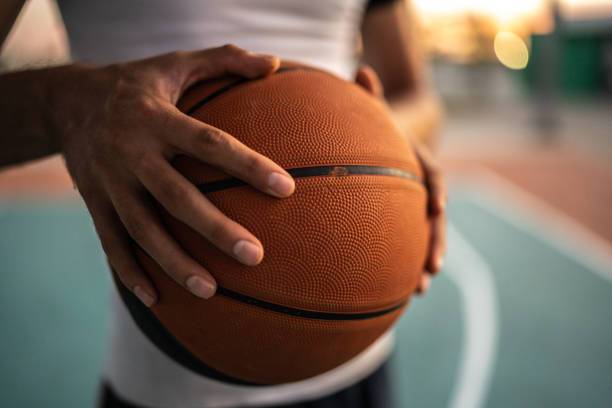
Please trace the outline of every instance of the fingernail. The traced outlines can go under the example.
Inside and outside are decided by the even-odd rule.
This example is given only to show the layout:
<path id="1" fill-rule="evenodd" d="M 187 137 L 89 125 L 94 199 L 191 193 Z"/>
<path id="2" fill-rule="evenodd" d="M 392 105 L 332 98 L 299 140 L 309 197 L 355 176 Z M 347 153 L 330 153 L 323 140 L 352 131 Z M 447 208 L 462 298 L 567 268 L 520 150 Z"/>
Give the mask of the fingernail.
<path id="1" fill-rule="evenodd" d="M 268 178 L 268 185 L 271 190 L 276 194 L 281 197 L 285 197 L 289 195 L 293 192 L 295 188 L 295 184 L 292 178 L 282 174 L 276 172 L 271 174 Z"/>
<path id="2" fill-rule="evenodd" d="M 421 280 L 418 287 L 419 291 L 420 294 L 424 294 L 428 289 L 430 284 L 430 280 L 428 276 L 426 275 L 424 275 Z"/>
<path id="3" fill-rule="evenodd" d="M 262 255 L 262 251 L 260 247 L 248 241 L 244 240 L 240 240 L 234 245 L 233 250 L 234 255 L 238 258 L 239 261 L 247 265 L 252 266 L 257 264 L 260 262 Z"/>
<path id="4" fill-rule="evenodd" d="M 429 288 L 431 280 L 429 276 L 430 275 L 426 275 L 426 276 L 423 280 L 423 288 L 425 291 Z"/>
<path id="5" fill-rule="evenodd" d="M 435 267 L 436 265 L 436 271 L 440 271 L 442 268 L 444 264 L 444 258 L 442 257 L 438 257 L 436 260 Z"/>
<path id="6" fill-rule="evenodd" d="M 154 298 L 139 286 L 135 286 L 133 289 L 133 292 L 143 304 L 150 308 L 152 306 L 154 302 Z"/>
<path id="7" fill-rule="evenodd" d="M 446 209 L 447 203 L 447 199 L 445 198 L 440 198 L 439 201 L 439 207 L 441 211 L 444 211 Z"/>
<path id="8" fill-rule="evenodd" d="M 186 285 L 189 289 L 194 295 L 204 299 L 207 299 L 213 296 L 216 290 L 215 285 L 198 276 L 192 276 L 186 280 Z"/>

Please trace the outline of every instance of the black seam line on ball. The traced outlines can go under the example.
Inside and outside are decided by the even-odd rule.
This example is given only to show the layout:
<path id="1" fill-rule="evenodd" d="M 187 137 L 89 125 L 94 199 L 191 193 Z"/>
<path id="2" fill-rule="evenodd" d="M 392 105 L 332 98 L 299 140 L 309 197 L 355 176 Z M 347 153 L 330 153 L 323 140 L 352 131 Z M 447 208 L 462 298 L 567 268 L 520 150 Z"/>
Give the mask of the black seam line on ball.
<path id="1" fill-rule="evenodd" d="M 139 299 L 120 282 L 114 270 L 112 270 L 117 289 L 122 300 L 136 325 L 164 354 L 181 365 L 200 375 L 227 383 L 251 386 L 264 386 L 268 384 L 255 383 L 232 377 L 209 366 L 195 356 L 174 338 L 157 318 L 150 309 L 145 306 Z M 286 314 L 304 318 L 327 320 L 361 320 L 381 316 L 392 312 L 406 305 L 406 300 L 391 308 L 375 312 L 354 314 L 342 313 L 331 313 L 315 312 L 286 307 L 255 299 L 224 288 L 218 287 L 217 294 L 254 306 Z"/>
<path id="2" fill-rule="evenodd" d="M 225 374 L 209 366 L 200 360 L 174 338 L 152 312 L 130 291 L 115 277 L 116 287 L 133 320 L 142 332 L 165 354 L 174 361 L 196 373 L 203 376 L 224 382 L 238 385 L 259 386 L 268 385 L 245 381 Z M 112 273 L 116 275 L 116 273 L 113 269 Z M 185 296 L 191 296 L 186 293 Z"/>
<path id="3" fill-rule="evenodd" d="M 323 176 L 340 177 L 363 175 L 373 175 L 395 177 L 411 180 L 418 183 L 423 184 L 423 180 L 414 173 L 407 170 L 387 167 L 375 166 L 346 165 L 344 166 L 319 166 L 296 168 L 285 170 L 294 178 L 319 177 Z M 247 183 L 237 178 L 230 178 L 197 185 L 197 188 L 204 194 L 247 185 Z"/>
<path id="4" fill-rule="evenodd" d="M 345 321 L 370 319 L 388 314 L 399 309 L 405 305 L 408 301 L 403 301 L 396 305 L 386 309 L 373 312 L 361 313 L 341 313 L 319 312 L 300 309 L 284 306 L 254 298 L 219 286 L 216 293 L 229 298 L 249 305 L 283 314 L 309 319 L 328 320 L 340 320 Z"/>
<path id="5" fill-rule="evenodd" d="M 194 113 L 204 105 L 222 94 L 230 90 L 235 87 L 247 82 L 249 82 L 256 79 L 242 78 L 219 89 L 215 91 L 185 111 L 185 114 L 190 115 Z M 297 66 L 299 67 L 291 67 L 279 68 L 275 73 L 279 73 L 298 70 L 302 70 L 317 71 L 316 69 L 305 67 Z"/>

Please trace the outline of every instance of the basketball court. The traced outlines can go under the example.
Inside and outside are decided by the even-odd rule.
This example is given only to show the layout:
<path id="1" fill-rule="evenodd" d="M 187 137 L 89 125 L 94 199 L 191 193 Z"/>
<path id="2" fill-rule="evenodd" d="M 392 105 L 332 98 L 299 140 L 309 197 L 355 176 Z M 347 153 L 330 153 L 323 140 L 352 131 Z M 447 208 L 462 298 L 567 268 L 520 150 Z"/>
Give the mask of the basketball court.
<path id="1" fill-rule="evenodd" d="M 612 158 L 610 101 L 589 101 L 559 106 L 561 121 L 556 138 L 542 137 L 532 126 L 534 107 L 524 98 L 499 97 L 509 82 L 486 82 L 478 71 L 468 83 L 470 90 L 483 83 L 491 95 L 470 95 L 449 107 L 447 123 L 437 152 L 447 175 L 449 187 L 448 251 L 444 267 L 425 297 L 415 298 L 397 326 L 396 347 L 392 362 L 395 403 L 398 408 L 559 407 L 612 407 L 612 218 L 609 213 L 612 202 Z M 57 156 L 53 158 L 0 173 L 0 254 L 2 273 L 0 288 L 0 347 L 3 351 L 0 367 L 0 405 L 8 407 L 93 407 L 103 364 L 110 320 L 109 295 L 113 284 L 90 217 Z M 438 87 L 456 86 L 458 78 L 436 75 Z M 480 100 L 476 105 L 466 105 L 464 100 Z M 54 59 L 64 61 L 60 51 Z"/>
<path id="2" fill-rule="evenodd" d="M 426 296 L 414 299 L 398 325 L 393 367 L 397 407 L 450 407 L 607 407 L 612 405 L 612 230 L 608 213 L 612 198 L 612 170 L 606 159 L 610 150 L 605 140 L 597 138 L 597 124 L 607 119 L 596 111 L 581 143 L 563 136 L 558 144 L 542 148 L 517 127 L 524 120 L 509 120 L 501 127 L 492 113 L 476 121 L 451 115 L 438 151 L 449 178 L 449 244 L 445 266 Z M 0 174 L 0 256 L 3 261 L 3 283 L 0 287 L 0 321 L 3 327 L 0 345 L 5 352 L 0 367 L 0 386 L 3 406 L 19 407 L 42 406 L 81 407 L 93 405 L 104 355 L 109 317 L 108 298 L 112 283 L 93 226 L 58 157 Z M 503 129 L 494 143 L 482 143 L 493 126 Z"/>

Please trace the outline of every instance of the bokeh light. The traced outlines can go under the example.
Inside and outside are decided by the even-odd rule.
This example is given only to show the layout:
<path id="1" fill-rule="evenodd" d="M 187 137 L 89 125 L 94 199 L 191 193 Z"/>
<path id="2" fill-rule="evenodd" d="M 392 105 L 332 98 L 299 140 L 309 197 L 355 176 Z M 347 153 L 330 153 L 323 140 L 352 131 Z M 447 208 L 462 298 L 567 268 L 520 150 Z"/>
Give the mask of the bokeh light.
<path id="1" fill-rule="evenodd" d="M 527 65 L 529 57 L 529 52 L 527 46 L 521 37 L 512 32 L 506 31 L 501 31 L 495 36 L 494 43 L 494 48 L 495 54 L 499 61 L 506 67 L 517 70 L 525 68 Z"/>
<path id="2" fill-rule="evenodd" d="M 472 0 L 413 0 L 414 5 L 423 13 L 428 14 L 448 14 L 455 13 L 476 12 L 490 15 L 502 23 L 516 18 L 521 15 L 529 13 L 538 8 L 542 4 L 542 0 L 524 0 L 502 1 Z"/>

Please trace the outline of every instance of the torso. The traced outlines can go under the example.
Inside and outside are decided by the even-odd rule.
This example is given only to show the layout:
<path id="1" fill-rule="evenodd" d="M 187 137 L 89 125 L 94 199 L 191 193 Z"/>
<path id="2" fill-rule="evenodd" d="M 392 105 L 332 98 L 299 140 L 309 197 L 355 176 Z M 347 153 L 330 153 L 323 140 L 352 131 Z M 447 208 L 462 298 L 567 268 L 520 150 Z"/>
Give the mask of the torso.
<path id="1" fill-rule="evenodd" d="M 58 0 L 69 38 L 74 59 L 100 64 L 143 58 L 180 49 L 202 49 L 230 43 L 234 43 L 252 52 L 265 53 L 323 68 L 350 80 L 355 72 L 358 37 L 365 0 L 312 0 L 308 1 L 276 0 L 178 0 L 174 1 L 152 0 L 108 0 L 104 1 Z M 270 387 L 250 387 L 231 385 L 200 376 L 179 365 L 157 349 L 137 328 L 115 292 L 113 298 L 114 319 L 105 377 L 119 395 L 133 402 L 152 407 L 212 407 L 283 403 L 315 398 L 329 394 L 356 383 L 379 367 L 387 359 L 392 347 L 392 337 L 388 332 L 356 358 L 329 372 L 302 382 Z"/>
<path id="2" fill-rule="evenodd" d="M 295 60 L 326 69 L 346 78 L 353 74 L 359 30 L 364 7 L 365 0 L 313 0 L 305 1 L 283 0 L 183 0 L 174 1 L 126 0 L 87 1 L 79 0 L 58 0 L 69 38 L 73 55 L 77 59 L 100 64 L 137 59 L 177 50 L 201 49 L 234 43 L 253 52 L 275 54 L 284 59 Z"/>

